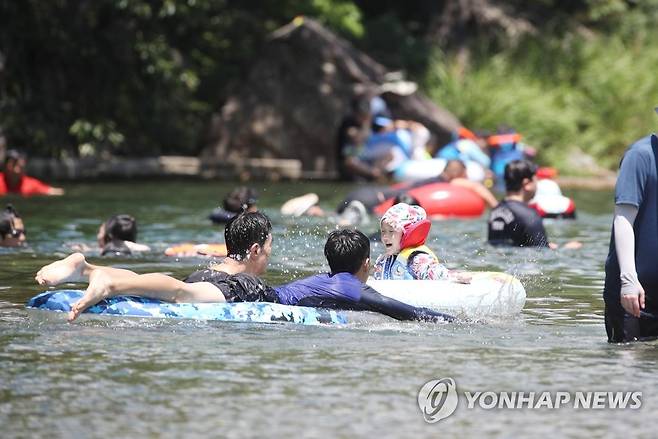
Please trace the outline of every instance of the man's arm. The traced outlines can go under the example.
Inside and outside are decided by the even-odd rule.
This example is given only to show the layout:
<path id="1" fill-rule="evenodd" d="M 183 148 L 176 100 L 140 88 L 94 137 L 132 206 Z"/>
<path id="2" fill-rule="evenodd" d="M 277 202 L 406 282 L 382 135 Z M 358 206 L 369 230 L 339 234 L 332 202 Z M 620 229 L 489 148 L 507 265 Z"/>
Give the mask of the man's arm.
<path id="1" fill-rule="evenodd" d="M 361 291 L 361 297 L 358 303 L 366 310 L 375 311 L 389 316 L 398 320 L 410 320 L 436 322 L 442 321 L 451 322 L 457 320 L 454 316 L 424 308 L 415 307 L 388 297 L 382 295 L 368 285 L 364 285 Z"/>
<path id="2" fill-rule="evenodd" d="M 55 196 L 59 196 L 64 195 L 64 189 L 56 187 L 50 187 L 47 193 L 49 195 Z"/>
<path id="3" fill-rule="evenodd" d="M 491 208 L 495 207 L 498 203 L 498 201 L 491 191 L 482 184 L 477 182 L 462 178 L 456 178 L 450 181 L 451 185 L 452 184 L 470 189 L 483 199 L 487 205 Z"/>
<path id="4" fill-rule="evenodd" d="M 27 176 L 23 176 L 23 182 L 21 188 L 21 194 L 26 196 L 33 195 L 53 195 L 58 196 L 64 194 L 64 190 L 60 188 L 53 187 L 35 178 Z"/>
<path id="5" fill-rule="evenodd" d="M 620 298 L 623 308 L 630 314 L 636 317 L 640 317 L 640 309 L 644 309 L 645 305 L 645 292 L 638 279 L 636 270 L 635 259 L 635 237 L 633 225 L 638 212 L 638 208 L 629 204 L 620 204 L 615 206 L 615 214 L 613 222 L 615 246 L 620 270 L 621 287 Z"/>

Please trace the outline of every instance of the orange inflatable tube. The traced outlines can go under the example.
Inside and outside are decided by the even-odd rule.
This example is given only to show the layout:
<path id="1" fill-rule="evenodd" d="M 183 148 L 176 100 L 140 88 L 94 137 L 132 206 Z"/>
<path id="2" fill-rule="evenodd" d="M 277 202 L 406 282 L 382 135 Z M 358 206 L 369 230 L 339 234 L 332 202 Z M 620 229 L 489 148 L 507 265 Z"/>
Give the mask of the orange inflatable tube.
<path id="1" fill-rule="evenodd" d="M 467 188 L 446 183 L 432 183 L 409 190 L 407 193 L 417 199 L 420 204 L 425 210 L 430 217 L 441 218 L 451 217 L 472 218 L 481 216 L 485 209 L 485 204 L 481 197 L 474 192 Z M 387 209 L 393 205 L 393 197 L 378 205 L 373 211 L 380 216 L 384 214 Z"/>
<path id="2" fill-rule="evenodd" d="M 183 243 L 169 247 L 165 251 L 165 255 L 175 257 L 194 257 L 198 256 L 213 257 L 225 257 L 227 254 L 227 250 L 226 245 L 222 243 L 204 244 Z"/>

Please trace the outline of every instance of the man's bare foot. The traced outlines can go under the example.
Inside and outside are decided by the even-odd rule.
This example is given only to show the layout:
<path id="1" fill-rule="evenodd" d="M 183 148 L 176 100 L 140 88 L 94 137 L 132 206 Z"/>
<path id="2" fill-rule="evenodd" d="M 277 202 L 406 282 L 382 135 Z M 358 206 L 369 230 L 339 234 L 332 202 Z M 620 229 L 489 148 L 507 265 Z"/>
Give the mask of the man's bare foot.
<path id="1" fill-rule="evenodd" d="M 101 270 L 93 270 L 89 276 L 89 284 L 82 298 L 74 304 L 72 306 L 68 316 L 68 322 L 75 320 L 83 311 L 101 301 L 111 296 L 112 289 L 111 278 L 108 274 Z"/>
<path id="2" fill-rule="evenodd" d="M 52 263 L 41 268 L 36 274 L 35 279 L 40 285 L 49 286 L 53 286 L 70 282 L 80 282 L 84 281 L 83 271 L 87 264 L 84 255 L 80 253 L 75 253 L 63 259 Z"/>

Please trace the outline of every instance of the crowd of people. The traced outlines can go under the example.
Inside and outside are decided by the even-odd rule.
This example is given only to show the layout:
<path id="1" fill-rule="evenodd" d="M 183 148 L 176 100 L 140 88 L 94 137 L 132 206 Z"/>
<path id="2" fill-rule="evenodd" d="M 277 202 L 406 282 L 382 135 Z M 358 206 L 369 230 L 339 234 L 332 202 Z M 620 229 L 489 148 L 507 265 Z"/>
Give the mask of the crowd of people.
<path id="1" fill-rule="evenodd" d="M 409 305 L 384 296 L 365 284 L 369 276 L 382 280 L 454 280 L 469 282 L 463 273 L 449 271 L 426 244 L 432 224 L 423 207 L 399 201 L 389 208 L 379 220 L 381 241 L 385 250 L 371 265 L 370 252 L 370 239 L 360 231 L 352 228 L 341 228 L 329 234 L 323 250 L 331 272 L 301 279 L 273 288 L 259 278 L 266 270 L 272 249 L 272 228 L 269 218 L 258 210 L 256 190 L 240 186 L 227 195 L 222 207 L 226 217 L 225 238 L 227 254 L 223 260 L 191 274 L 182 281 L 159 273 L 138 274 L 128 270 L 88 263 L 83 253 L 79 252 L 44 267 L 35 276 L 40 285 L 53 286 L 69 282 L 87 282 L 88 286 L 82 299 L 74 305 L 68 319 L 73 320 L 88 307 L 106 298 L 128 293 L 171 302 L 257 302 L 262 301 L 292 305 L 374 311 L 402 320 L 451 321 L 454 317 L 442 313 Z M 128 215 L 115 215 L 99 227 L 98 241 L 102 254 L 116 255 L 149 250 L 137 242 L 136 220 Z M 492 244 L 502 244 L 543 247 L 548 245 L 543 227 L 525 223 L 525 217 L 520 216 L 509 230 L 509 240 L 491 238 Z M 535 179 L 534 168 L 529 162 L 511 162 L 506 170 L 506 180 L 510 185 L 508 197 L 524 191 L 532 193 L 532 183 Z M 12 231 L 19 225 L 13 218 Z M 523 242 L 515 238 L 517 234 L 523 235 Z M 227 211 L 230 206 L 237 211 Z"/>
<path id="2" fill-rule="evenodd" d="M 272 249 L 272 228 L 269 218 L 258 210 L 256 190 L 245 187 L 237 188 L 227 195 L 222 206 L 209 216 L 213 222 L 226 223 L 225 236 L 227 255 L 223 261 L 193 273 L 182 281 L 158 273 L 138 274 L 127 270 L 89 264 L 80 252 L 41 268 L 36 276 L 38 284 L 52 286 L 67 282 L 89 282 L 84 296 L 72 309 L 68 319 L 74 320 L 85 309 L 102 299 L 128 292 L 171 302 L 219 302 L 264 301 L 286 304 L 375 311 L 403 320 L 451 321 L 452 316 L 408 305 L 383 296 L 364 283 L 371 274 L 376 279 L 434 280 L 449 279 L 455 275 L 442 264 L 426 242 L 432 224 L 422 206 L 408 195 L 411 185 L 397 187 L 395 192 L 387 192 L 390 188 L 370 188 L 367 197 L 348 195 L 332 218 L 337 219 L 346 211 L 359 204 L 357 221 L 349 221 L 351 227 L 360 224 L 370 215 L 374 203 L 394 196 L 395 202 L 379 220 L 381 241 L 385 252 L 370 263 L 370 239 L 357 229 L 341 228 L 329 234 L 323 250 L 331 271 L 272 288 L 259 278 L 266 270 Z M 658 137 L 654 133 L 632 144 L 622 158 L 615 194 L 615 208 L 609 255 L 605 265 L 605 323 L 609 342 L 624 342 L 658 337 L 658 304 L 655 297 L 658 284 L 658 275 L 650 256 L 658 244 L 658 177 L 655 164 L 658 160 Z M 527 205 L 537 190 L 537 166 L 526 158 L 507 161 L 502 174 L 506 193 L 500 202 L 489 192 L 480 192 L 481 186 L 466 185 L 488 201 L 487 240 L 491 245 L 558 249 L 558 245 L 549 241 L 539 213 Z M 147 246 L 136 244 L 136 221 L 128 215 L 117 215 L 104 222 L 99 229 L 98 240 L 103 253 L 113 254 L 149 250 Z M 18 246 L 27 242 L 23 219 L 11 204 L 0 215 L 0 246 Z M 0 180 L 15 191 L 31 180 L 24 174 L 25 160 L 23 155 L 9 154 Z M 326 215 L 318 205 L 318 199 L 307 195 L 284 204 L 283 213 Z M 444 182 L 464 181 L 464 164 L 457 159 L 452 159 L 437 178 Z M 564 244 L 562 248 L 577 249 L 583 244 L 574 241 Z M 40 193 L 52 195 L 64 193 L 54 187 Z"/>
<path id="3" fill-rule="evenodd" d="M 511 161 L 534 157 L 537 151 L 523 143 L 521 135 L 508 127 L 500 127 L 495 134 L 484 131 L 473 131 L 461 126 L 453 135 L 453 140 L 445 145 L 437 145 L 436 139 L 425 126 L 418 122 L 393 118 L 384 100 L 380 96 L 359 95 L 352 100 L 349 113 L 343 118 L 338 129 L 336 149 L 336 160 L 340 178 L 347 181 L 365 181 L 383 183 L 393 180 L 406 181 L 439 176 L 450 159 L 462 162 L 468 170 L 468 178 L 491 185 L 502 181 L 505 165 Z"/>

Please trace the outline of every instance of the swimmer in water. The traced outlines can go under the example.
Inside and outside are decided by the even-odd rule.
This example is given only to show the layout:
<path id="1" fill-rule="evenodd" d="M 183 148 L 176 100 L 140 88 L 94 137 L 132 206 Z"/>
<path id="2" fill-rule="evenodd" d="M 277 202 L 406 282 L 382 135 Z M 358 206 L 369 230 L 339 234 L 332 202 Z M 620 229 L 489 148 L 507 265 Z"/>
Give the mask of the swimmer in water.
<path id="1" fill-rule="evenodd" d="M 244 186 L 234 188 L 224 199 L 222 206 L 214 209 L 209 216 L 209 219 L 216 224 L 224 224 L 242 212 L 257 212 L 258 210 L 257 204 L 258 200 L 258 194 L 256 190 L 252 188 Z"/>
<path id="2" fill-rule="evenodd" d="M 324 250 L 331 272 L 305 278 L 272 288 L 257 277 L 265 272 L 272 248 L 271 224 L 265 215 L 257 212 L 242 214 L 227 224 L 225 235 L 229 256 L 221 263 L 193 273 L 183 281 L 159 273 L 139 274 L 127 270 L 88 264 L 82 254 L 77 253 L 42 268 L 35 277 L 38 284 L 52 286 L 68 282 L 90 282 L 83 296 L 73 307 L 68 318 L 73 321 L 85 309 L 106 298 L 124 294 L 140 296 L 171 302 L 272 302 L 286 305 L 313 306 L 338 309 L 367 310 L 381 313 L 399 320 L 448 321 L 455 319 L 448 315 L 424 308 L 415 307 L 383 296 L 365 284 L 370 266 L 370 247 L 368 239 L 363 233 L 353 230 L 336 230 L 329 235 Z"/>
<path id="3" fill-rule="evenodd" d="M 0 214 L 0 247 L 17 247 L 25 245 L 26 241 L 26 234 L 24 225 L 21 217 L 11 204 L 8 204 L 4 210 Z"/>
<path id="4" fill-rule="evenodd" d="M 100 226 L 97 235 L 98 244 L 101 249 L 101 255 L 129 255 L 136 252 L 150 251 L 150 247 L 146 245 L 137 243 L 137 223 L 134 217 L 126 214 L 119 214 L 111 217 Z"/>

